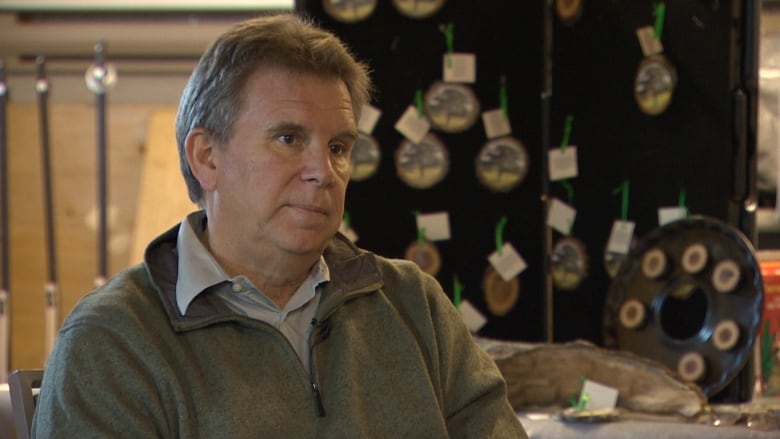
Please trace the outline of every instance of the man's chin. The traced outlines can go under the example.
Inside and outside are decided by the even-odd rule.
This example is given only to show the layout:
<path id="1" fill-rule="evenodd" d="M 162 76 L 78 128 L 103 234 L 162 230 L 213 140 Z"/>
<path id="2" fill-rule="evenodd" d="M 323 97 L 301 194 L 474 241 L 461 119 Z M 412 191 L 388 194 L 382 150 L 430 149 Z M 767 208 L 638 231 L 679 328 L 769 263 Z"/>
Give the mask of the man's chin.
<path id="1" fill-rule="evenodd" d="M 330 240 L 335 236 L 335 232 L 331 233 L 333 234 L 327 235 L 321 233 L 313 234 L 302 234 L 298 235 L 293 239 L 288 241 L 285 247 L 289 252 L 300 256 L 313 255 L 321 255 Z"/>

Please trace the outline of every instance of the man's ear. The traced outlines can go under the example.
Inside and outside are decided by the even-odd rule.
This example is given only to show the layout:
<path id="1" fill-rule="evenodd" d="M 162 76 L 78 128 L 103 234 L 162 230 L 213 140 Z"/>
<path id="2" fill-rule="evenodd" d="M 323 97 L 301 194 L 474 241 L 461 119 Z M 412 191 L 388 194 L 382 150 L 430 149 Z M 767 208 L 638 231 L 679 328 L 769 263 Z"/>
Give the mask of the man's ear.
<path id="1" fill-rule="evenodd" d="M 185 140 L 185 149 L 188 162 L 194 176 L 199 182 L 202 188 L 206 191 L 213 190 L 216 186 L 216 167 L 214 157 L 216 147 L 209 132 L 202 128 L 195 128 L 190 132 Z"/>

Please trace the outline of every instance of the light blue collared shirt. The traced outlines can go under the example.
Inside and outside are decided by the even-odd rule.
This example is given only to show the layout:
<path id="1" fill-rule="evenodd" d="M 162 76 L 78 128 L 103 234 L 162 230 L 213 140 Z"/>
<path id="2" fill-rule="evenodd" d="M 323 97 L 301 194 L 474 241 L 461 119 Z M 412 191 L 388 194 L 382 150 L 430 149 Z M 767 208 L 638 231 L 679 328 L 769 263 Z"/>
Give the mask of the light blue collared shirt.
<path id="1" fill-rule="evenodd" d="M 237 313 L 270 324 L 279 330 L 287 339 L 298 355 L 307 371 L 310 371 L 310 362 L 309 339 L 313 327 L 312 323 L 320 300 L 319 288 L 321 284 L 330 280 L 329 270 L 322 256 L 312 268 L 307 278 L 298 288 L 284 308 L 280 309 L 276 303 L 260 291 L 244 276 L 240 275 L 230 279 L 198 237 L 204 229 L 205 224 L 196 224 L 199 213 L 190 213 L 181 223 L 177 237 L 178 257 L 178 274 L 176 286 L 176 298 L 179 311 L 184 316 L 190 303 L 207 288 L 222 282 L 230 282 L 233 287 L 229 290 L 221 289 L 217 293 L 227 306 Z"/>

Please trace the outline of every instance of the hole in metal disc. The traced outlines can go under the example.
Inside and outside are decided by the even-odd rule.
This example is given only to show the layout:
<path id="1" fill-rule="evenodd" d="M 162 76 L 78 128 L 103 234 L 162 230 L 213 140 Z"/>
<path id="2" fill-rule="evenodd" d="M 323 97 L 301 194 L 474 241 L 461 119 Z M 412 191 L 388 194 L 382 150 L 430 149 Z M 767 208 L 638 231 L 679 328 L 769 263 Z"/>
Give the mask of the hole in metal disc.
<path id="1" fill-rule="evenodd" d="M 681 341 L 689 339 L 697 335 L 702 329 L 708 310 L 708 299 L 706 293 L 694 283 L 684 282 L 675 286 L 664 299 L 660 307 L 660 327 L 667 336 L 675 340 Z"/>

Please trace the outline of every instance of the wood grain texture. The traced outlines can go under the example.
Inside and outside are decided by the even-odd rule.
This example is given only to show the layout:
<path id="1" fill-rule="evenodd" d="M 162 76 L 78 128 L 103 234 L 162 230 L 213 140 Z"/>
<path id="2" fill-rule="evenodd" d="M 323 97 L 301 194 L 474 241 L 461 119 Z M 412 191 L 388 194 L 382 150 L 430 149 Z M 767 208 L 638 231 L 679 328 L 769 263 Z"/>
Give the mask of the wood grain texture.
<path id="1" fill-rule="evenodd" d="M 167 111 L 158 111 L 151 115 L 148 126 L 146 155 L 143 160 L 135 222 L 135 233 L 131 248 L 130 262 L 141 262 L 147 244 L 162 231 L 166 230 L 183 219 L 184 215 L 198 208 L 188 199 L 186 186 L 181 175 L 174 131 L 175 109 Z"/>
<path id="2" fill-rule="evenodd" d="M 44 232 L 44 208 L 40 154 L 40 138 L 37 108 L 30 104 L 11 104 L 8 109 L 9 224 L 11 307 L 11 370 L 19 368 L 38 368 L 43 366 L 44 344 L 43 324 L 44 286 L 46 279 L 46 251 Z M 84 104 L 50 104 L 50 132 L 57 263 L 60 292 L 60 314 L 63 319 L 82 296 L 92 290 L 97 271 L 96 192 L 96 133 L 94 107 Z M 141 211 L 159 213 L 174 204 L 170 201 L 183 197 L 186 201 L 186 192 L 169 186 L 157 186 L 156 193 L 167 201 L 149 201 L 141 195 L 142 189 L 154 184 L 142 181 L 145 175 L 143 169 L 151 147 L 166 147 L 175 152 L 175 147 L 160 139 L 167 135 L 173 137 L 173 125 L 170 116 L 176 108 L 169 106 L 113 105 L 109 104 L 107 112 L 108 237 L 108 275 L 114 274 L 137 260 L 133 253 L 135 239 L 154 235 L 172 224 L 163 227 L 159 222 L 144 221 L 140 231 L 135 223 Z M 178 164 L 172 163 L 178 177 Z M 167 125 L 160 119 L 171 120 Z"/>

